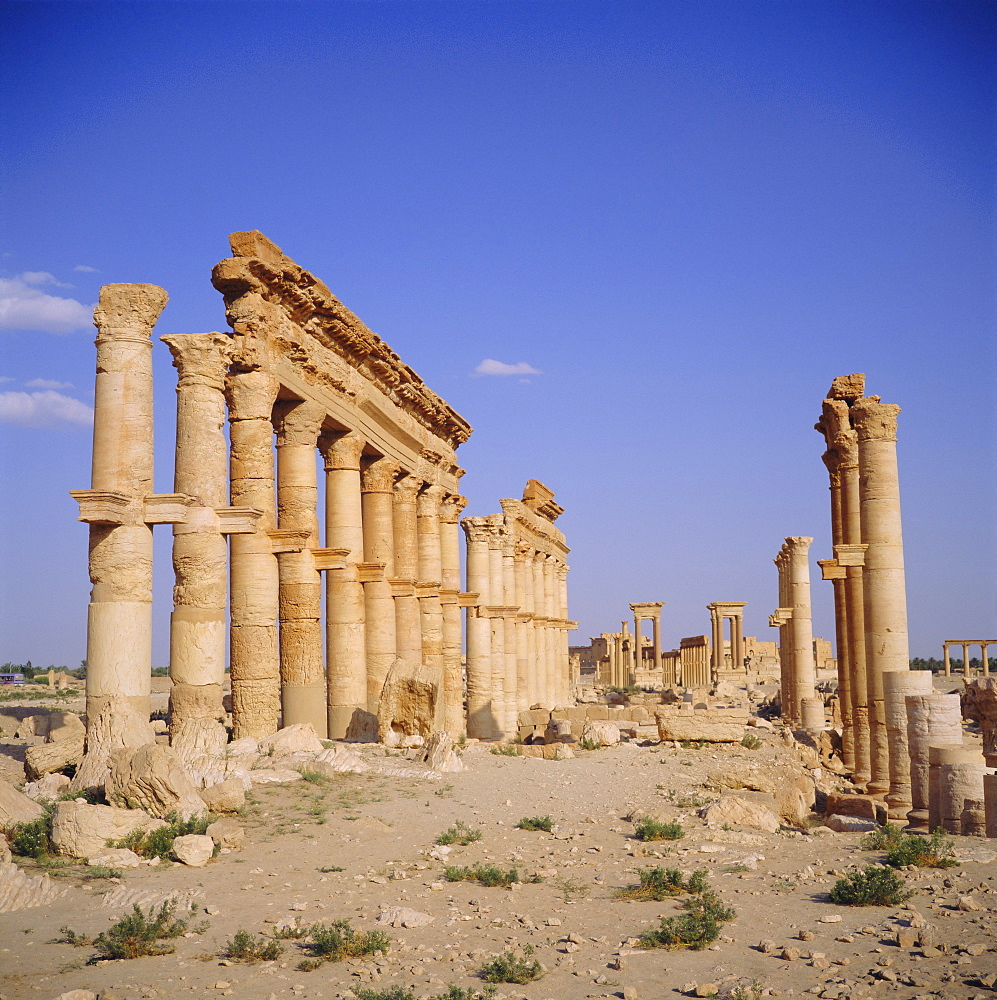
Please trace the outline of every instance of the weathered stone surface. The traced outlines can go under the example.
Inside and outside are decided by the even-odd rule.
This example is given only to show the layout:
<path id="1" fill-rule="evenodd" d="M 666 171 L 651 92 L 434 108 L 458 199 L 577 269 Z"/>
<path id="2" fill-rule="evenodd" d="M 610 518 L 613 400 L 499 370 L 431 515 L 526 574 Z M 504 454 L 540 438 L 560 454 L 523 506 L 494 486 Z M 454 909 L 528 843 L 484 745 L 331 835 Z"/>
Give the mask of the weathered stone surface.
<path id="1" fill-rule="evenodd" d="M 433 734 L 424 746 L 420 759 L 428 765 L 432 770 L 443 773 L 454 773 L 464 771 L 466 767 L 459 756 L 455 751 L 452 737 L 446 732 L 438 732 Z"/>
<path id="2" fill-rule="evenodd" d="M 107 848 L 87 857 L 87 864 L 91 866 L 103 866 L 115 868 L 138 868 L 145 863 L 139 855 L 126 848 Z"/>
<path id="3" fill-rule="evenodd" d="M 155 742 L 155 734 L 147 719 L 135 710 L 128 698 L 122 695 L 115 695 L 101 708 L 96 717 L 88 721 L 85 753 L 71 782 L 70 790 L 79 791 L 103 787 L 108 774 L 110 757 L 113 751 L 123 748 L 135 748 Z"/>
<path id="4" fill-rule="evenodd" d="M 877 819 L 877 805 L 882 805 L 873 796 L 862 794 L 849 794 L 829 792 L 826 799 L 825 814 L 829 815 L 848 816 L 874 821 Z"/>
<path id="5" fill-rule="evenodd" d="M 150 831 L 166 825 L 162 820 L 151 817 L 141 810 L 122 809 L 107 805 L 92 805 L 86 802 L 64 801 L 56 804 L 53 811 L 51 839 L 56 852 L 62 856 L 84 858 L 96 854 L 105 848 L 108 841 L 120 840 L 136 830 Z"/>
<path id="6" fill-rule="evenodd" d="M 656 717 L 659 739 L 663 741 L 675 741 L 728 742 L 740 742 L 746 731 L 744 724 L 702 720 L 686 715 L 656 713 Z"/>
<path id="7" fill-rule="evenodd" d="M 0 861 L 0 913 L 4 913 L 46 905 L 65 893 L 66 889 L 58 885 L 46 875 L 36 876 L 29 876 L 9 861 L 4 862 Z"/>
<path id="8" fill-rule="evenodd" d="M 412 928 L 426 926 L 434 922 L 436 918 L 429 914 L 409 907 L 395 906 L 382 911 L 377 919 L 376 923 L 396 927 Z"/>
<path id="9" fill-rule="evenodd" d="M 204 835 L 192 834 L 175 838 L 172 847 L 173 856 L 183 864 L 193 867 L 203 867 L 211 860 L 214 849 L 214 842 L 211 837 Z"/>
<path id="10" fill-rule="evenodd" d="M 391 730 L 401 736 L 420 735 L 428 739 L 434 732 L 443 731 L 442 708 L 442 670 L 424 665 L 412 665 L 399 658 L 395 660 L 386 678 L 380 699 L 378 711 L 378 728 L 381 742 L 388 742 L 387 737 Z"/>
<path id="11" fill-rule="evenodd" d="M 0 830 L 7 832 L 22 823 L 30 822 L 41 816 L 44 810 L 41 806 L 8 782 L 0 778 Z"/>
<path id="12" fill-rule="evenodd" d="M 764 805 L 733 795 L 723 795 L 719 801 L 708 806 L 701 814 L 710 828 L 728 825 L 737 825 L 772 833 L 777 831 L 781 824 L 779 816 L 771 809 Z"/>
<path id="13" fill-rule="evenodd" d="M 620 728 L 615 722 L 596 720 L 586 721 L 582 731 L 582 739 L 598 743 L 602 745 L 613 745 L 620 742 Z"/>
<path id="14" fill-rule="evenodd" d="M 36 781 L 26 783 L 24 787 L 24 794 L 34 801 L 41 803 L 47 803 L 55 800 L 68 787 L 70 780 L 66 775 L 57 772 L 53 772 L 44 776 Z"/>
<path id="15" fill-rule="evenodd" d="M 308 723 L 299 723 L 283 728 L 273 735 L 259 741 L 259 751 L 262 756 L 268 756 L 276 759 L 302 753 L 315 754 L 320 753 L 324 748 L 313 726 Z"/>
<path id="16" fill-rule="evenodd" d="M 253 784 L 285 784 L 301 780 L 301 772 L 288 768 L 259 768 L 248 773 Z"/>
<path id="17" fill-rule="evenodd" d="M 545 743 L 552 744 L 562 742 L 566 743 L 570 742 L 574 739 L 572 723 L 571 719 L 557 718 L 551 718 L 546 726 L 543 736 Z"/>
<path id="18" fill-rule="evenodd" d="M 25 772 L 30 781 L 35 781 L 49 773 L 62 770 L 70 766 L 77 766 L 83 758 L 85 738 L 82 731 L 63 739 L 27 748 L 25 755 Z"/>
<path id="19" fill-rule="evenodd" d="M 151 815 L 163 818 L 174 812 L 184 819 L 203 814 L 206 810 L 205 805 L 186 773 L 181 762 L 169 747 L 152 744 L 135 749 L 121 749 L 112 754 L 110 771 L 105 783 L 105 794 L 110 804 L 123 807 L 143 809 Z"/>
<path id="20" fill-rule="evenodd" d="M 171 715 L 170 734 L 170 746 L 177 757 L 185 762 L 191 762 L 203 757 L 218 757 L 226 751 L 227 733 L 224 727 L 216 719 L 203 717 L 176 718 Z M 179 686 L 175 685 L 171 697 L 171 711 L 175 712 L 180 708 L 174 698 Z"/>
<path id="21" fill-rule="evenodd" d="M 206 835 L 221 847 L 233 849 L 241 847 L 244 839 L 245 832 L 242 826 L 233 819 L 227 818 L 215 822 L 209 825 L 206 830 Z"/>
<path id="22" fill-rule="evenodd" d="M 237 812 L 245 805 L 245 787 L 242 780 L 238 778 L 230 778 L 201 790 L 198 794 L 210 812 L 216 813 Z"/>
<path id="23" fill-rule="evenodd" d="M 849 833 L 860 832 L 869 832 L 878 828 L 878 824 L 874 821 L 850 816 L 830 815 L 825 820 L 824 825 L 836 832 L 845 832 Z"/>

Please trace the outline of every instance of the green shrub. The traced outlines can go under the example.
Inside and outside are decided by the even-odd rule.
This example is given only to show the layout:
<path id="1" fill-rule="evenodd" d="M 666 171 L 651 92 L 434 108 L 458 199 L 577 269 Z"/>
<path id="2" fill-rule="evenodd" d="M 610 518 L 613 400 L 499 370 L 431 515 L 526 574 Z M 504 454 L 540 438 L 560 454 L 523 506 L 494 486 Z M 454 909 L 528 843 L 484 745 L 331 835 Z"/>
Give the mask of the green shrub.
<path id="1" fill-rule="evenodd" d="M 895 906 L 901 904 L 912 895 L 912 891 L 906 889 L 903 879 L 891 868 L 885 868 L 869 865 L 861 872 L 854 872 L 845 878 L 839 879 L 831 889 L 830 897 L 833 902 L 840 905 L 859 906 L 864 905 Z"/>
<path id="2" fill-rule="evenodd" d="M 735 917 L 735 911 L 722 903 L 712 890 L 707 889 L 683 902 L 682 907 L 686 912 L 682 915 L 661 918 L 659 927 L 645 932 L 639 937 L 639 948 L 672 948 L 687 947 L 699 951 L 719 938 L 721 926 Z"/>
<path id="3" fill-rule="evenodd" d="M 157 913 L 154 906 L 150 908 L 148 914 L 144 914 L 137 904 L 133 904 L 133 912 L 125 916 L 95 938 L 93 944 L 98 953 L 90 962 L 117 959 L 133 959 L 143 956 L 168 954 L 175 951 L 175 945 L 169 942 L 187 932 L 189 922 L 172 917 L 177 901 L 167 899 Z"/>
<path id="4" fill-rule="evenodd" d="M 269 941 L 262 937 L 257 937 L 244 930 L 240 929 L 226 945 L 221 954 L 223 958 L 250 963 L 260 961 L 274 961 L 283 953 L 283 946 L 276 941 Z"/>
<path id="5" fill-rule="evenodd" d="M 905 833 L 898 826 L 888 823 L 884 827 L 870 833 L 862 841 L 863 848 L 872 850 L 881 849 L 886 851 L 886 864 L 896 868 L 912 865 L 930 868 L 950 868 L 959 865 L 953 855 L 955 845 L 953 840 L 947 836 L 943 829 L 939 828 L 929 837 Z"/>
<path id="6" fill-rule="evenodd" d="M 14 828 L 10 841 L 10 847 L 13 854 L 23 857 L 38 858 L 51 853 L 52 847 L 50 839 L 51 823 L 51 813 L 47 809 L 41 816 L 27 823 L 19 824 Z"/>
<path id="7" fill-rule="evenodd" d="M 750 733 L 746 733 L 739 744 L 744 748 L 754 750 L 760 748 L 762 745 L 762 740 L 757 735 Z"/>
<path id="8" fill-rule="evenodd" d="M 414 987 L 405 987 L 397 985 L 381 990 L 375 990 L 358 987 L 350 987 L 357 1000 L 417 1000 Z M 465 989 L 452 984 L 445 993 L 438 994 L 430 1000 L 491 1000 L 495 995 L 497 989 L 493 986 L 486 986 L 482 992 L 471 988 Z"/>
<path id="9" fill-rule="evenodd" d="M 521 819 L 517 825 L 517 828 L 529 831 L 552 832 L 553 821 L 550 815 L 540 817 L 525 817 Z"/>
<path id="10" fill-rule="evenodd" d="M 481 829 L 469 827 L 463 820 L 457 820 L 455 824 L 437 837 L 435 843 L 439 845 L 447 845 L 458 844 L 462 846 L 466 846 L 481 839 L 483 835 Z"/>
<path id="11" fill-rule="evenodd" d="M 482 967 L 482 976 L 490 983 L 502 983 L 524 984 L 541 978 L 545 970 L 537 959 L 530 961 L 535 949 L 530 945 L 525 945 L 522 957 L 514 951 L 507 951 L 491 960 Z"/>
<path id="12" fill-rule="evenodd" d="M 521 756 L 521 750 L 520 746 L 513 744 L 502 744 L 491 748 L 490 752 L 495 755 L 500 755 L 516 757 Z"/>
<path id="13" fill-rule="evenodd" d="M 487 887 L 508 887 L 515 882 L 538 883 L 543 881 L 542 877 L 538 875 L 528 879 L 521 879 L 517 869 L 513 868 L 506 870 L 494 865 L 478 865 L 467 867 L 447 866 L 444 870 L 444 875 L 447 880 L 452 882 L 461 881 L 473 881 Z"/>
<path id="14" fill-rule="evenodd" d="M 182 819 L 173 811 L 166 818 L 167 825 L 151 831 L 136 830 L 118 841 L 109 841 L 107 846 L 114 848 L 126 848 L 144 858 L 169 857 L 174 839 L 191 834 L 205 835 L 207 828 L 214 819 L 214 816 L 196 816 L 186 820 Z M 216 844 L 213 855 L 217 856 L 221 846 Z"/>
<path id="15" fill-rule="evenodd" d="M 667 898 L 689 893 L 702 893 L 708 890 L 705 870 L 696 870 L 687 880 L 679 870 L 654 867 L 638 871 L 639 883 L 625 887 L 616 893 L 616 899 L 650 900 L 659 901 Z"/>
<path id="16" fill-rule="evenodd" d="M 578 749 L 589 751 L 595 750 L 605 746 L 602 742 L 589 737 L 581 737 L 578 741 L 576 745 Z"/>
<path id="17" fill-rule="evenodd" d="M 649 817 L 644 817 L 638 821 L 635 827 L 635 837 L 642 841 L 679 840 L 684 836 L 684 831 L 678 822 L 668 822 L 662 823 Z"/>
<path id="18" fill-rule="evenodd" d="M 391 939 L 382 931 L 357 932 L 350 925 L 349 920 L 338 920 L 327 926 L 321 923 L 313 925 L 308 931 L 309 941 L 302 945 L 313 957 L 298 964 L 297 969 L 304 971 L 311 971 L 317 968 L 324 962 L 337 962 L 349 958 L 372 956 L 378 952 L 388 952 Z"/>

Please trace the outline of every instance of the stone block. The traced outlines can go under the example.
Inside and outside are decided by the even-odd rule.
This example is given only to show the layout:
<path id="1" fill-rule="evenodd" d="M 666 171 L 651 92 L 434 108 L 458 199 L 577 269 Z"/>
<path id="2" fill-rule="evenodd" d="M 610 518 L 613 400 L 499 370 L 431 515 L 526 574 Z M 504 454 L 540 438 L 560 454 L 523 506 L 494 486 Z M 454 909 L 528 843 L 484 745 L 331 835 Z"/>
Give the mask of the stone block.
<path id="1" fill-rule="evenodd" d="M 183 864 L 193 867 L 203 867 L 211 860 L 215 844 L 211 837 L 204 835 L 192 834 L 175 838 L 172 847 L 173 856 Z"/>
<path id="2" fill-rule="evenodd" d="M 7 832 L 11 830 L 19 824 L 31 822 L 41 816 L 44 812 L 43 807 L 6 781 L 0 778 L 0 831 Z"/>
<path id="3" fill-rule="evenodd" d="M 587 721 L 581 735 L 582 740 L 589 740 L 604 746 L 613 745 L 620 742 L 620 729 L 616 721 Z"/>
<path id="4" fill-rule="evenodd" d="M 712 804 L 703 811 L 703 816 L 708 826 L 712 828 L 721 827 L 725 825 L 740 826 L 772 833 L 777 832 L 781 825 L 780 817 L 767 805 L 734 795 L 723 795 L 720 800 Z"/>
<path id="5" fill-rule="evenodd" d="M 201 790 L 199 794 L 209 811 L 215 813 L 238 812 L 245 804 L 245 787 L 243 781 L 238 778 L 230 778 Z"/>
<path id="6" fill-rule="evenodd" d="M 109 773 L 105 783 L 105 794 L 109 803 L 115 806 L 142 809 L 153 816 L 164 818 L 174 812 L 184 819 L 203 814 L 207 809 L 181 762 L 169 747 L 151 744 L 134 749 L 125 748 L 114 752 L 111 757 Z"/>
<path id="7" fill-rule="evenodd" d="M 86 802 L 62 801 L 55 804 L 52 816 L 51 839 L 57 854 L 67 857 L 85 858 L 103 851 L 108 841 L 120 840 L 137 830 L 148 832 L 166 825 L 162 820 L 150 816 L 142 810 L 117 808 L 109 805 L 92 805 Z"/>
<path id="8" fill-rule="evenodd" d="M 656 713 L 659 739 L 663 741 L 691 741 L 736 743 L 741 741 L 745 732 L 745 726 L 737 723 L 716 722 L 698 718 L 693 715 L 679 716 Z"/>
<path id="9" fill-rule="evenodd" d="M 242 826 L 232 819 L 222 819 L 209 825 L 206 830 L 206 835 L 211 838 L 213 842 L 221 847 L 233 849 L 242 847 L 245 832 Z"/>
<path id="10" fill-rule="evenodd" d="M 859 793 L 854 794 L 829 792 L 826 798 L 825 814 L 830 815 L 849 816 L 873 821 L 877 820 L 877 806 L 881 806 L 881 802 L 877 801 L 873 796 Z"/>
<path id="11" fill-rule="evenodd" d="M 590 706 L 586 708 L 586 719 L 590 721 L 604 721 L 610 719 L 609 708 L 601 705 L 599 706 Z"/>

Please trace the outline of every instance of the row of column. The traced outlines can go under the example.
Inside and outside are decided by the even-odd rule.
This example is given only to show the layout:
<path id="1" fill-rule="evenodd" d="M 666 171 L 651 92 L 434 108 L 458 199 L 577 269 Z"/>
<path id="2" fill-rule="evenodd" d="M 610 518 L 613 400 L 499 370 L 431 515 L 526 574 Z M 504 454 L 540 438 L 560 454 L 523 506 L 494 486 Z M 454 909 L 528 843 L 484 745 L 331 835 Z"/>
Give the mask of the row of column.
<path id="1" fill-rule="evenodd" d="M 982 676 L 989 676 L 989 670 L 988 647 L 993 644 L 997 644 L 997 640 L 951 640 L 943 642 L 944 676 L 951 676 L 951 666 L 949 650 L 951 646 L 961 646 L 963 651 L 963 673 L 966 678 L 971 676 L 969 649 L 974 645 L 979 646 L 981 654 L 981 668 Z"/>
<path id="2" fill-rule="evenodd" d="M 778 572 L 779 606 L 770 618 L 770 626 L 779 627 L 779 647 L 782 714 L 792 724 L 810 730 L 822 730 L 824 723 L 824 702 L 816 695 L 816 667 L 813 645 L 809 563 L 808 552 L 813 539 L 805 536 L 791 536 L 786 538 L 780 551 L 774 560 Z"/>
<path id="3" fill-rule="evenodd" d="M 630 608 L 633 614 L 634 634 L 634 671 L 644 669 L 643 658 L 643 645 L 641 635 L 641 622 L 649 618 L 652 623 L 652 661 L 651 670 L 657 671 L 662 669 L 662 653 L 660 637 L 660 620 L 663 603 L 642 602 L 629 604 Z"/>
<path id="4" fill-rule="evenodd" d="M 567 565 L 554 554 L 540 549 L 515 536 L 503 513 L 464 519 L 461 523 L 466 535 L 467 553 L 467 733 L 478 738 L 506 738 L 516 733 L 518 713 L 536 703 L 551 708 L 569 701 L 567 594 Z"/>
<path id="5" fill-rule="evenodd" d="M 743 609 L 745 602 L 715 602 L 706 606 L 711 615 L 711 669 L 712 679 L 715 684 L 727 670 L 725 656 L 724 619 L 730 620 L 731 670 L 736 672 L 744 670 Z"/>
<path id="6" fill-rule="evenodd" d="M 906 755 L 897 753 L 891 769 L 891 746 L 887 730 L 884 677 L 889 671 L 909 672 L 905 582 L 896 442 L 898 405 L 881 403 L 879 396 L 864 397 L 864 375 L 852 375 L 835 378 L 816 427 L 823 435 L 828 446 L 823 458 L 830 476 L 833 559 L 820 562 L 826 579 L 833 580 L 839 681 L 842 706 L 844 763 L 851 769 L 854 781 L 873 794 L 892 794 L 891 785 L 907 767 Z"/>

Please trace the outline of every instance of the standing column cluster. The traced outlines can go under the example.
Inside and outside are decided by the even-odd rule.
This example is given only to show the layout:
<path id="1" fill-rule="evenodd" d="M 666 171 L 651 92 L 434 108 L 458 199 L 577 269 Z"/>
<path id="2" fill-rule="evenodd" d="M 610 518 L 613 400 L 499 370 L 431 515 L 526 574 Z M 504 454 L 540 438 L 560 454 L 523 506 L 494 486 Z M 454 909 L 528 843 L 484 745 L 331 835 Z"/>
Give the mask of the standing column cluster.
<path id="1" fill-rule="evenodd" d="M 518 713 L 536 704 L 551 708 L 571 701 L 567 630 L 577 627 L 567 619 L 567 550 L 563 534 L 552 525 L 563 509 L 553 502 L 553 493 L 536 480 L 529 480 L 522 500 L 502 499 L 502 513 L 462 519 L 467 549 L 467 654 L 468 734 L 486 739 L 511 737 L 516 731 Z"/>

